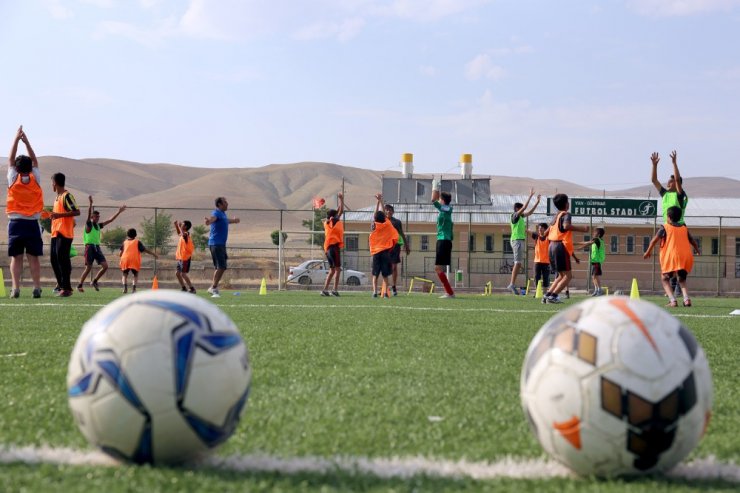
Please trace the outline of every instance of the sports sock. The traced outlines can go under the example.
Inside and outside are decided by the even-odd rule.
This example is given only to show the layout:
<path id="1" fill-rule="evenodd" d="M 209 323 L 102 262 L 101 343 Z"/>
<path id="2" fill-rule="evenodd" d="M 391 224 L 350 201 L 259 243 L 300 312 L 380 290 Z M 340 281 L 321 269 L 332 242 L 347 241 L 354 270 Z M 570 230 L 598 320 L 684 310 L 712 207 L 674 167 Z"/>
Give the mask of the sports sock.
<path id="1" fill-rule="evenodd" d="M 448 295 L 453 295 L 454 293 L 445 273 L 443 272 L 438 272 L 437 274 L 444 287 L 445 290 Z"/>

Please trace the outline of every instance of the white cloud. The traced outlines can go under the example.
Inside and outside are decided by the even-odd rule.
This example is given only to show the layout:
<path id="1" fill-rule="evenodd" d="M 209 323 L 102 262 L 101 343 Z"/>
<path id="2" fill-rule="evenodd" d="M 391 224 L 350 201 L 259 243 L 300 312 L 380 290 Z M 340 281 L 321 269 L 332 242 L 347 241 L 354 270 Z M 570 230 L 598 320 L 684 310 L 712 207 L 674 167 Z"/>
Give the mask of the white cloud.
<path id="1" fill-rule="evenodd" d="M 144 28 L 128 23 L 116 21 L 104 21 L 98 24 L 93 36 L 98 39 L 108 36 L 118 36 L 126 38 L 146 46 L 157 46 L 165 39 L 177 35 L 178 30 L 174 19 L 166 19 L 158 26 L 154 28 Z"/>
<path id="2" fill-rule="evenodd" d="M 423 75 L 423 76 L 432 77 L 436 76 L 438 74 L 438 70 L 436 67 L 427 65 L 423 65 L 419 67 L 419 73 Z"/>
<path id="3" fill-rule="evenodd" d="M 46 0 L 45 4 L 46 4 L 47 9 L 52 17 L 59 20 L 69 19 L 69 18 L 73 17 L 73 13 L 71 9 L 62 4 L 61 0 Z"/>
<path id="4" fill-rule="evenodd" d="M 371 2 L 375 5 L 370 6 L 369 10 L 385 16 L 390 16 L 418 21 L 433 21 L 465 12 L 486 4 L 492 3 L 492 0 L 394 0 L 388 4 L 387 2 Z"/>
<path id="5" fill-rule="evenodd" d="M 627 7 L 641 15 L 661 17 L 664 16 L 687 16 L 714 12 L 729 11 L 740 6 L 740 0 L 627 0 Z"/>
<path id="6" fill-rule="evenodd" d="M 489 54 L 479 54 L 465 65 L 465 75 L 468 80 L 473 80 L 486 79 L 496 81 L 502 79 L 506 74 L 505 69 L 493 63 Z"/>
<path id="7" fill-rule="evenodd" d="M 361 18 L 350 18 L 337 22 L 320 22 L 297 29 L 294 37 L 299 40 L 311 40 L 331 38 L 335 38 L 341 41 L 347 41 L 357 36 L 365 25 L 365 21 Z"/>

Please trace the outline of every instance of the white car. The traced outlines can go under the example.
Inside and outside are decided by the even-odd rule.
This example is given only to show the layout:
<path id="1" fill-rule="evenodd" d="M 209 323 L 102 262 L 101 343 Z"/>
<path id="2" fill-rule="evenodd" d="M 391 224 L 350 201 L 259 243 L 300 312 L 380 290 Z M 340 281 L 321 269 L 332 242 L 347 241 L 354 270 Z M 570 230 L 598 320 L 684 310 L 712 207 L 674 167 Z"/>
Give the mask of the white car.
<path id="1" fill-rule="evenodd" d="M 323 285 L 329 270 L 328 262 L 325 260 L 308 260 L 295 267 L 290 267 L 287 282 L 296 282 L 302 285 L 307 285 L 316 284 Z M 361 272 L 349 269 L 344 269 L 340 274 L 340 282 L 350 286 L 356 286 L 365 285 L 369 282 L 367 275 Z"/>

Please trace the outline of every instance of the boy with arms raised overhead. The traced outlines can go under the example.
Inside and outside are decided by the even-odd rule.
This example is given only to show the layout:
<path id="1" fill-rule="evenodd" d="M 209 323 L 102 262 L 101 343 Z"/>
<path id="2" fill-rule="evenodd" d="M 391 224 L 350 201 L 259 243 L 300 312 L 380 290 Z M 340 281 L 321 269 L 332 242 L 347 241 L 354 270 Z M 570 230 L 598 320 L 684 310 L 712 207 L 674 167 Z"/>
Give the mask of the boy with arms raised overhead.
<path id="1" fill-rule="evenodd" d="M 660 242 L 660 261 L 662 277 L 662 284 L 669 299 L 668 307 L 676 307 L 677 303 L 670 281 L 672 277 L 676 276 L 683 296 L 683 306 L 688 307 L 693 306 L 689 297 L 686 283 L 687 277 L 693 266 L 692 246 L 694 254 L 699 255 L 699 245 L 689 232 L 685 224 L 679 224 L 682 212 L 678 206 L 671 206 L 667 212 L 668 220 L 656 233 L 643 257 L 648 259 L 656 245 Z"/>
<path id="2" fill-rule="evenodd" d="M 43 193 L 40 183 L 40 175 L 37 158 L 21 125 L 13 141 L 8 160 L 6 213 L 8 218 L 8 254 L 10 258 L 11 286 L 11 298 L 18 298 L 20 294 L 20 282 L 23 271 L 23 254 L 27 258 L 33 284 L 33 298 L 41 297 L 40 274 L 41 270 L 39 257 L 43 255 L 43 244 L 39 222 L 43 209 Z M 19 141 L 24 143 L 29 155 L 16 155 Z"/>
<path id="3" fill-rule="evenodd" d="M 401 251 L 401 247 L 405 247 L 406 256 L 410 254 L 410 247 L 403 231 L 403 225 L 402 221 L 394 217 L 394 207 L 390 204 L 385 204 L 385 212 L 386 216 L 397 231 L 399 235 L 398 242 L 394 247 L 390 254 L 392 267 L 392 284 L 391 288 L 394 296 L 397 296 L 397 289 L 396 285 L 398 276 L 398 266 L 401 261 L 400 253 Z"/>
<path id="4" fill-rule="evenodd" d="M 550 242 L 549 251 L 550 260 L 554 265 L 559 275 L 543 298 L 542 303 L 562 303 L 557 294 L 567 288 L 572 277 L 570 258 L 573 253 L 572 231 L 588 232 L 588 226 L 576 226 L 572 224 L 572 218 L 568 210 L 570 205 L 568 196 L 564 194 L 556 194 L 551 201 L 559 211 L 550 224 L 548 238 Z"/>
<path id="5" fill-rule="evenodd" d="M 514 264 L 509 284 L 506 288 L 517 296 L 520 292 L 516 286 L 516 280 L 519 273 L 523 267 L 523 261 L 526 256 L 526 218 L 532 214 L 540 202 L 541 196 L 538 195 L 535 203 L 528 211 L 527 208 L 534 194 L 534 189 L 530 189 L 529 196 L 524 204 L 518 202 L 514 204 L 514 211 L 511 216 L 510 221 L 511 233 L 510 242 L 513 254 Z"/>
<path id="6" fill-rule="evenodd" d="M 657 177 L 657 167 L 660 160 L 658 152 L 654 152 L 651 156 L 652 167 L 651 180 L 662 199 L 661 207 L 663 215 L 663 223 L 668 222 L 667 210 L 673 206 L 681 208 L 681 217 L 678 224 L 684 224 L 684 216 L 688 201 L 688 196 L 683 188 L 682 179 L 677 164 L 677 154 L 675 150 L 670 155 L 673 167 L 673 173 L 669 178 L 664 188 Z M 671 283 L 676 295 L 681 294 L 681 289 L 675 277 L 672 277 Z"/>
<path id="7" fill-rule="evenodd" d="M 80 292 L 84 292 L 83 284 L 86 278 L 93 268 L 93 263 L 96 261 L 101 268 L 92 280 L 92 285 L 95 290 L 99 292 L 99 287 L 98 282 L 107 270 L 109 266 L 101 248 L 101 229 L 112 222 L 126 209 L 126 205 L 122 205 L 112 217 L 104 221 L 100 222 L 100 212 L 97 210 L 93 210 L 93 198 L 90 194 L 88 213 L 86 223 L 83 232 L 85 267 L 81 276 L 77 289 Z"/>
<path id="8" fill-rule="evenodd" d="M 331 208 L 327 213 L 327 217 L 324 221 L 324 228 L 325 234 L 324 249 L 329 268 L 329 271 L 325 280 L 324 288 L 321 292 L 321 296 L 339 296 L 338 290 L 339 280 L 341 269 L 341 254 L 340 250 L 344 247 L 343 237 L 344 233 L 344 226 L 341 217 L 344 209 L 343 194 L 338 192 L 339 208 L 336 210 Z M 333 291 L 327 291 L 333 278 Z"/>
<path id="9" fill-rule="evenodd" d="M 454 237 L 453 232 L 453 209 L 450 204 L 452 195 L 448 192 L 441 192 L 441 181 L 433 180 L 433 189 L 431 199 L 434 207 L 438 210 L 437 227 L 437 236 L 435 262 L 435 271 L 445 289 L 445 294 L 440 298 L 454 298 L 455 294 L 450 284 L 445 272 L 445 268 L 451 264 L 452 242 Z"/>
<path id="10" fill-rule="evenodd" d="M 397 243 L 398 239 L 398 233 L 386 216 L 383 210 L 382 194 L 375 194 L 377 202 L 369 239 L 369 247 L 372 258 L 372 277 L 373 297 L 378 297 L 378 279 L 381 274 L 386 286 L 390 286 L 389 277 L 392 272 L 392 268 L 390 255 L 393 248 Z M 388 296 L 388 292 L 383 292 L 381 296 Z"/>
<path id="11" fill-rule="evenodd" d="M 176 276 L 181 286 L 181 291 L 188 291 L 192 293 L 197 293 L 188 275 L 190 269 L 191 259 L 194 249 L 194 244 L 190 234 L 190 230 L 192 226 L 191 222 L 187 220 L 180 222 L 176 220 L 174 223 L 175 229 L 179 237 L 176 253 L 177 266 L 176 269 Z"/>

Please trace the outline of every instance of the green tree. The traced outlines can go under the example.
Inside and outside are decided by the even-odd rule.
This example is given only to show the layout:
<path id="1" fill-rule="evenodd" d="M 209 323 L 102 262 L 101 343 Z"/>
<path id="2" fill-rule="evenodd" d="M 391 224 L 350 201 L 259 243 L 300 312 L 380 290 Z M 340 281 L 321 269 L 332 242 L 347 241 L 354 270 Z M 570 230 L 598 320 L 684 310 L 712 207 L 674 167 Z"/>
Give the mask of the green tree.
<path id="1" fill-rule="evenodd" d="M 42 218 L 41 220 L 40 218 L 40 223 L 44 231 L 48 232 L 46 233 L 51 233 L 51 219 L 49 218 Z M 50 206 L 45 206 L 43 211 L 52 212 L 53 208 Z"/>
<path id="2" fill-rule="evenodd" d="M 325 237 L 324 232 L 323 224 L 322 220 L 326 218 L 326 214 L 328 210 L 325 205 L 320 208 L 313 210 L 313 220 L 302 220 L 302 225 L 310 231 L 320 232 L 308 237 L 307 243 L 317 245 L 323 245 Z"/>
<path id="3" fill-rule="evenodd" d="M 106 247 L 109 251 L 114 252 L 119 250 L 126 238 L 126 229 L 119 226 L 111 229 L 105 228 L 101 232 L 101 244 Z"/>
<path id="4" fill-rule="evenodd" d="M 140 225 L 141 229 L 141 240 L 146 247 L 155 251 L 162 255 L 167 255 L 172 247 L 173 223 L 171 215 L 164 212 L 161 212 L 150 218 L 145 217 L 143 221 Z"/>
<path id="5" fill-rule="evenodd" d="M 275 230 L 271 232 L 271 238 L 273 243 L 277 246 L 279 246 L 279 237 L 280 233 L 279 230 Z M 282 232 L 282 236 L 283 242 L 284 243 L 288 236 L 287 233 Z"/>
<path id="6" fill-rule="evenodd" d="M 208 236 L 209 232 L 207 227 L 203 225 L 192 226 L 191 232 L 191 236 L 195 249 L 202 251 L 205 251 L 208 246 Z"/>

